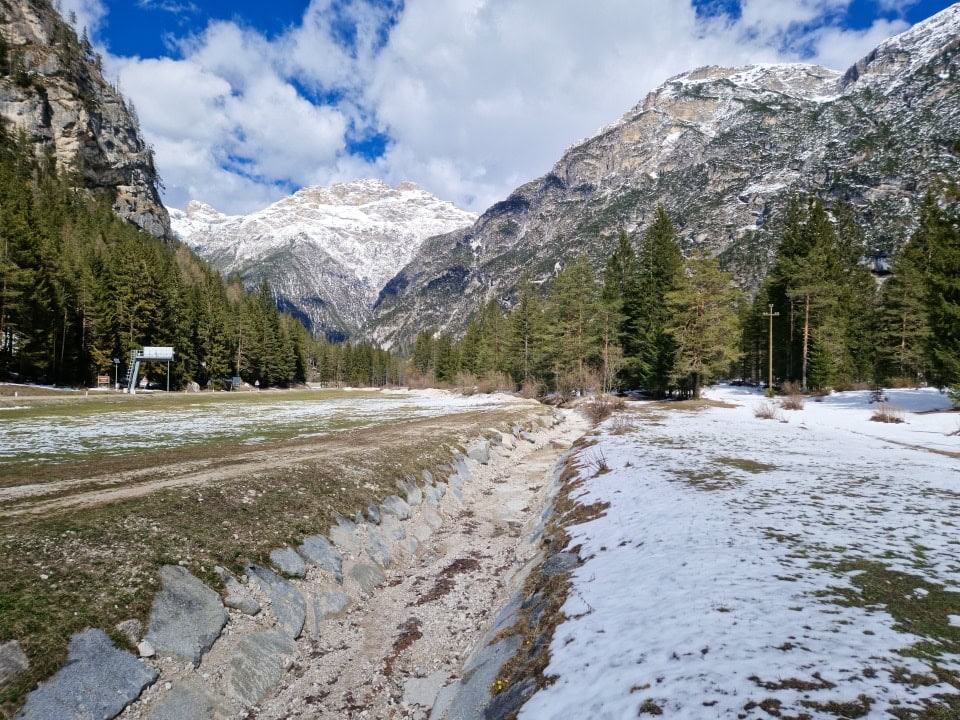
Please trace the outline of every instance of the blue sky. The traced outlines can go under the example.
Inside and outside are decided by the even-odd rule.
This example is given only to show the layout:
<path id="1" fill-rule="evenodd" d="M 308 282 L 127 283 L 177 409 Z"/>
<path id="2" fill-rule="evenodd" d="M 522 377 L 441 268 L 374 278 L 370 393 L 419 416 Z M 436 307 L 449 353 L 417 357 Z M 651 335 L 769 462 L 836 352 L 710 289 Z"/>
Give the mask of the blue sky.
<path id="1" fill-rule="evenodd" d="M 842 70 L 884 39 L 951 5 L 944 0 L 669 0 L 345 0 L 196 2 L 189 0 L 60 0 L 65 15 L 74 12 L 105 58 L 106 73 L 135 104 L 146 139 L 154 146 L 168 206 L 182 207 L 195 198 L 231 214 L 256 210 L 303 186 L 376 176 L 394 185 L 408 179 L 463 207 L 481 211 L 517 186 L 546 172 L 570 144 L 618 118 L 670 75 L 708 64 L 730 65 L 782 61 L 814 62 Z"/>

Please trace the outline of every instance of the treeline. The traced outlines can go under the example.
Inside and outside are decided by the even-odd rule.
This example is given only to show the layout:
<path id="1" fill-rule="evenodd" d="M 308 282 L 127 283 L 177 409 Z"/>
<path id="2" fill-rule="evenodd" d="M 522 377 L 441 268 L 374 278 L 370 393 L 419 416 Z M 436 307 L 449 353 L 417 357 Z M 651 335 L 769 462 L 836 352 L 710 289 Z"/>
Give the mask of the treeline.
<path id="1" fill-rule="evenodd" d="M 917 230 L 897 251 L 889 278 L 879 284 L 862 261 L 868 251 L 851 207 L 840 202 L 830 215 L 818 201 L 793 201 L 784 215 L 776 260 L 769 275 L 744 319 L 743 359 L 740 371 L 745 377 L 767 379 L 769 315 L 773 311 L 773 373 L 775 382 L 793 382 L 806 389 L 843 388 L 861 384 L 931 384 L 939 387 L 960 385 L 960 231 L 957 216 L 942 208 L 933 195 L 928 195 L 921 206 Z"/>
<path id="2" fill-rule="evenodd" d="M 182 387 L 192 380 L 205 387 L 221 386 L 238 371 L 246 381 L 268 387 L 305 380 L 312 341 L 300 323 L 278 311 L 268 287 L 249 295 L 237 279 L 226 282 L 182 245 L 159 241 L 116 218 L 108 198 L 93 199 L 69 182 L 70 168 L 59 171 L 52 157 L 38 159 L 26 137 L 0 133 L 0 378 L 74 385 L 91 385 L 98 375 L 114 375 L 113 357 L 120 359 L 120 378 L 125 373 L 131 350 L 145 346 L 174 346 L 178 356 L 171 367 L 171 387 Z M 147 366 L 147 371 L 161 377 L 167 368 Z"/>
<path id="3" fill-rule="evenodd" d="M 636 251 L 629 236 L 622 233 L 600 283 L 586 257 L 573 260 L 543 289 L 526 279 L 509 313 L 493 300 L 469 323 L 462 339 L 429 330 L 418 333 L 411 355 L 411 381 L 508 389 L 521 384 L 531 393 L 550 389 L 563 395 L 575 392 L 604 392 L 623 387 L 641 387 L 660 397 L 671 393 L 698 397 L 702 385 L 729 369 L 740 355 L 739 296 L 728 273 L 721 272 L 717 260 L 699 254 L 684 260 L 673 224 L 661 207 Z"/>

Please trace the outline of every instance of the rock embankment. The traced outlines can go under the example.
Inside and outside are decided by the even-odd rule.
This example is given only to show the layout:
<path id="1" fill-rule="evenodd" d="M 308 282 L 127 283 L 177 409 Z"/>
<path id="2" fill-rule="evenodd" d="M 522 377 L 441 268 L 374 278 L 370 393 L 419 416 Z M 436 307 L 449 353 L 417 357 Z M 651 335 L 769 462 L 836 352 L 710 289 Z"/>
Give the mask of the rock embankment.
<path id="1" fill-rule="evenodd" d="M 126 707 L 125 717 L 156 720 L 171 718 L 404 717 L 426 719 L 437 702 L 453 693 L 444 686 L 457 687 L 464 662 L 516 587 L 518 574 L 537 551 L 524 541 L 537 521 L 557 458 L 583 431 L 581 419 L 559 414 L 543 416 L 527 427 L 488 430 L 451 464 L 400 482 L 397 493 L 349 518 L 339 517 L 326 534 L 306 537 L 298 547 L 280 547 L 270 554 L 271 567 L 249 565 L 239 578 L 221 569 L 223 596 L 180 567 L 164 566 L 145 637 L 133 636 L 142 658 L 118 650 L 102 632 L 86 630 L 73 641 L 91 649 L 76 662 L 71 644 L 71 663 L 30 695 L 19 719 L 52 717 L 41 703 L 58 702 L 56 718 L 112 718 Z M 90 708 L 75 690 L 77 681 L 102 690 L 112 703 Z M 475 684 L 487 675 L 474 672 Z M 83 639 L 98 632 L 96 643 Z"/>

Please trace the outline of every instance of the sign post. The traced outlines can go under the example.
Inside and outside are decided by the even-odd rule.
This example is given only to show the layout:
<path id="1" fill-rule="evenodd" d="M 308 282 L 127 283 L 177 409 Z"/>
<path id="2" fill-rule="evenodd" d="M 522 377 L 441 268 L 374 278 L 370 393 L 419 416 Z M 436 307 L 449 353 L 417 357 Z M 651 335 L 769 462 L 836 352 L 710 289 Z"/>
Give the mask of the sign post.
<path id="1" fill-rule="evenodd" d="M 115 372 L 115 379 L 114 386 L 116 390 L 119 390 L 118 373 L 118 369 L 120 362 L 119 358 L 114 357 L 112 360 L 114 366 Z"/>

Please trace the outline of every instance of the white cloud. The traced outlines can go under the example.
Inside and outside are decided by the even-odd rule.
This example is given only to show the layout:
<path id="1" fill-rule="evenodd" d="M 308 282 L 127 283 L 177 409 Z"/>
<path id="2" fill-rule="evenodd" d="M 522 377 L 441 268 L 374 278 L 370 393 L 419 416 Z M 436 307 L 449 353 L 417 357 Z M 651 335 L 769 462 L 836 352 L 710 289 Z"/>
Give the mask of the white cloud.
<path id="1" fill-rule="evenodd" d="M 100 23 L 107 14 L 107 9 L 102 0 L 60 0 L 60 14 L 69 20 L 72 16 L 76 17 L 76 29 L 79 35 L 83 28 L 87 28 L 89 33 L 93 34 L 100 27 Z"/>
<path id="2" fill-rule="evenodd" d="M 741 18 L 698 18 L 692 6 L 673 0 L 598 0 L 593 3 L 559 3 L 548 0 L 408 0 L 383 44 L 389 10 L 381 2 L 312 0 L 299 25 L 271 41 L 251 29 L 220 21 L 179 43 L 180 60 L 111 59 L 125 92 L 135 101 L 146 137 L 154 144 L 170 205 L 181 206 L 193 196 L 228 212 L 250 211 L 296 186 L 375 175 L 393 183 L 408 179 L 469 209 L 480 210 L 507 195 L 514 187 L 547 171 L 567 146 L 619 117 L 668 76 L 706 64 L 731 65 L 808 58 L 841 70 L 905 24 L 880 20 L 862 32 L 843 30 L 836 23 L 851 0 L 743 0 Z M 391 142 L 384 156 L 372 162 L 347 154 L 350 135 L 386 132 Z M 344 42 L 343 27 L 353 28 L 353 45 Z M 70 0 L 90 8 L 99 0 Z"/>

